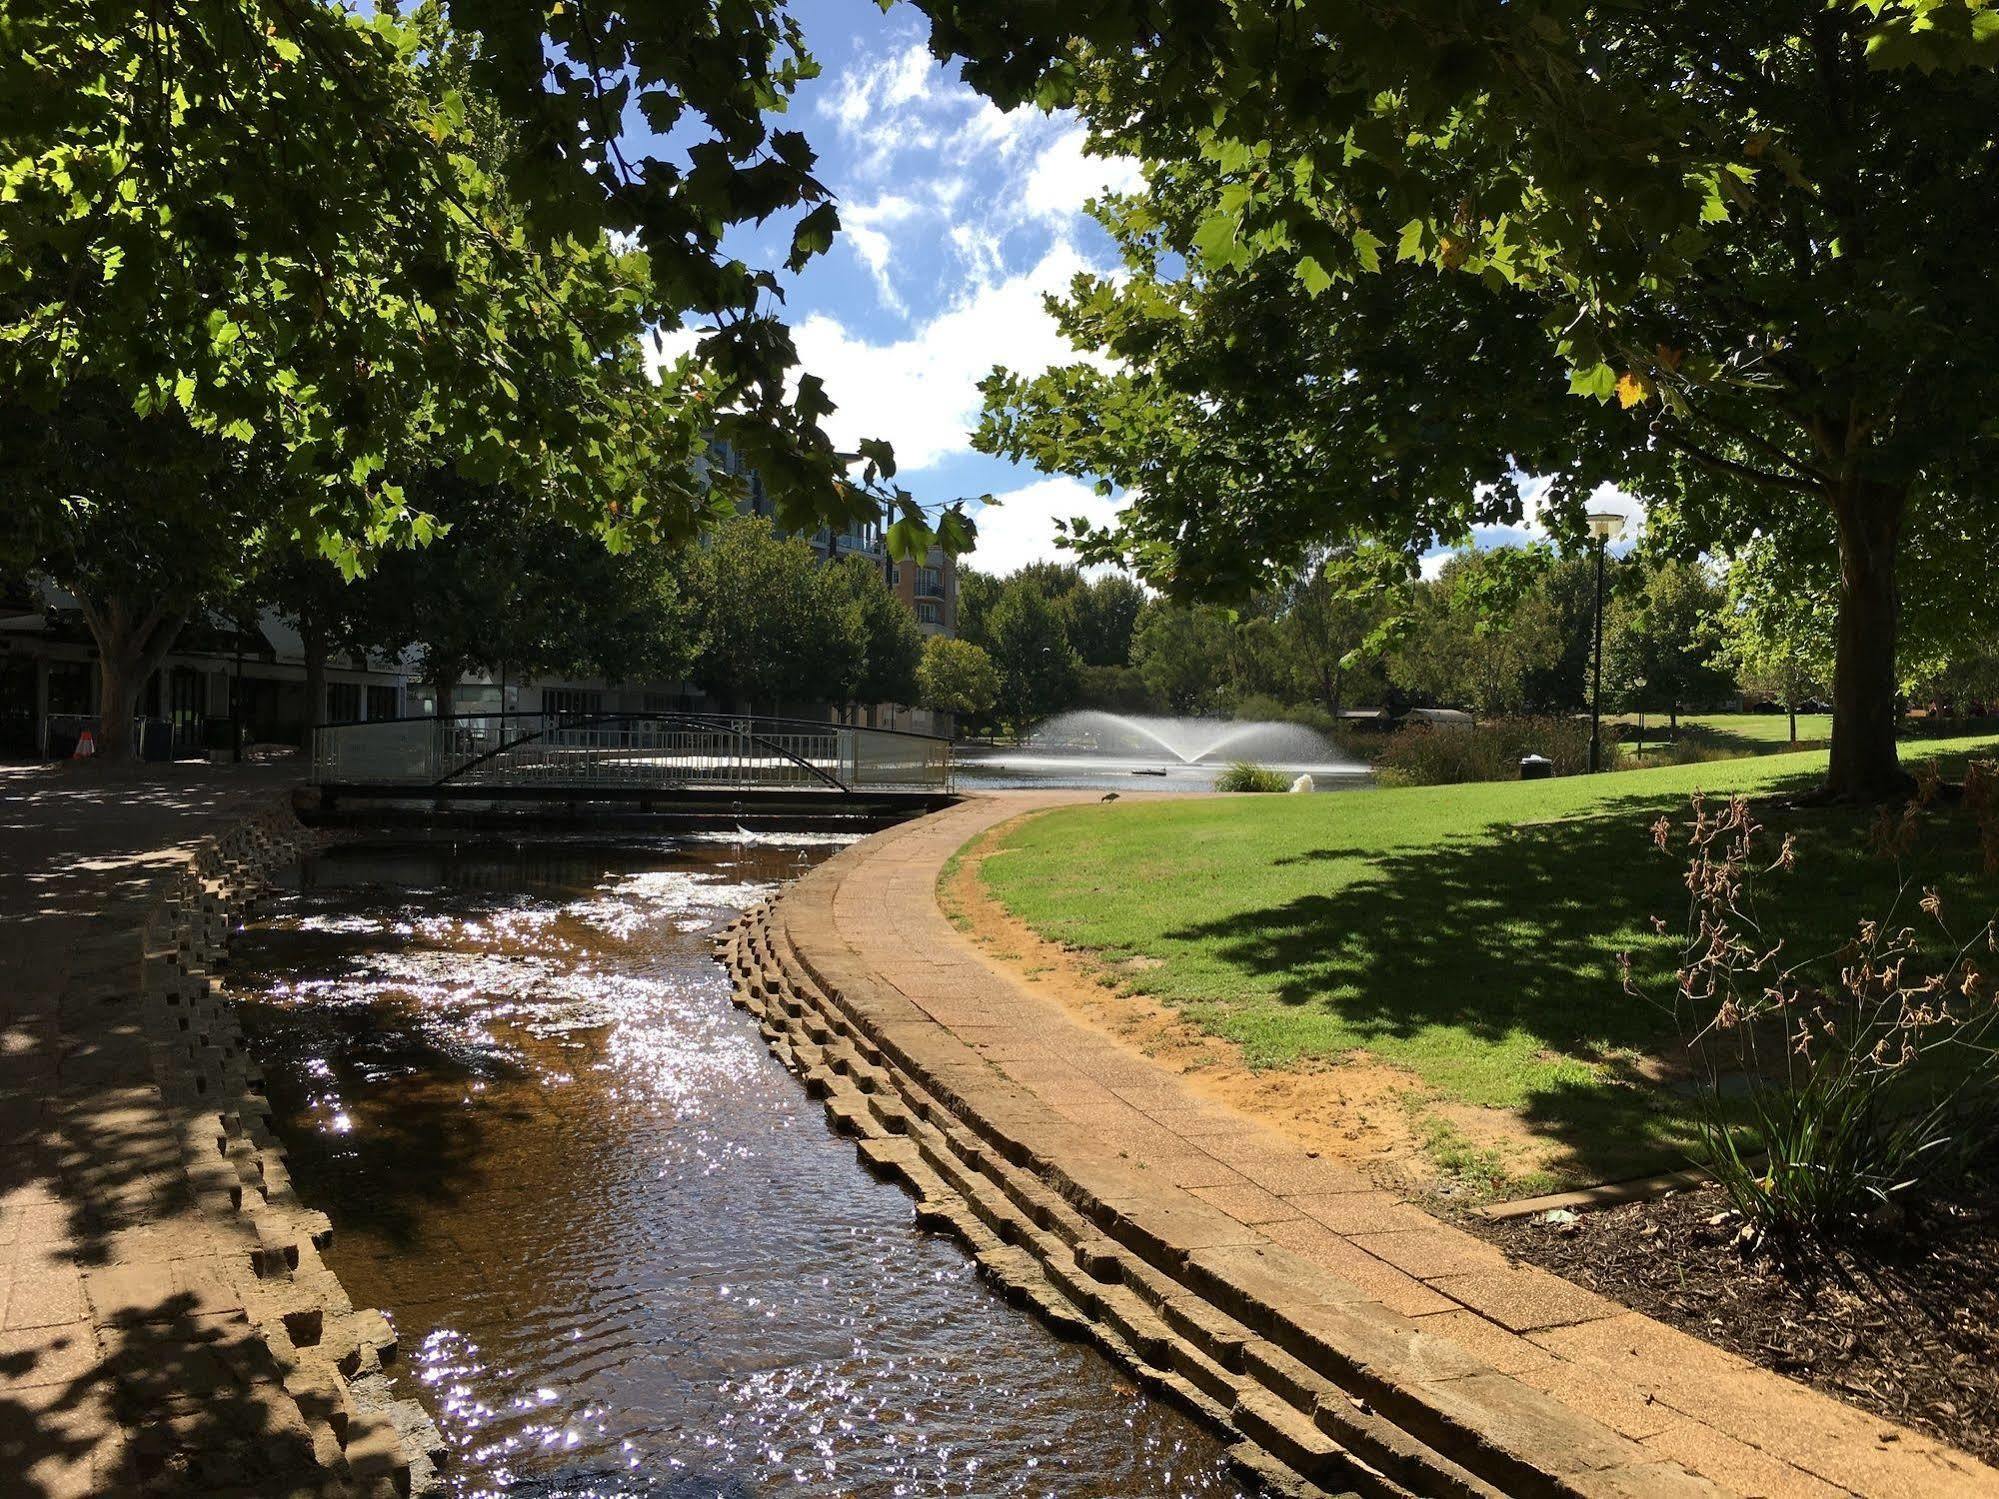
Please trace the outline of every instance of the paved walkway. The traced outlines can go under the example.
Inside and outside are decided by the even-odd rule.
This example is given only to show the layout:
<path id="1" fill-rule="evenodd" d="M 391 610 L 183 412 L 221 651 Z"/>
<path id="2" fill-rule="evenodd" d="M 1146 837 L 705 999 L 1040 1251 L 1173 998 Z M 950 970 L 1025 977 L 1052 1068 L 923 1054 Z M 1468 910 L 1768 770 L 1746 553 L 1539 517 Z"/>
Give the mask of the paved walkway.
<path id="1" fill-rule="evenodd" d="M 852 1002 L 873 1006 L 917 1046 L 909 1021 L 918 1015 L 947 1032 L 1008 1084 L 1005 1107 L 1018 1113 L 1022 1094 L 1062 1123 L 1070 1166 L 1143 1165 L 1152 1220 L 1169 1224 L 1167 1250 L 1184 1262 L 1205 1250 L 1256 1245 L 1270 1267 L 1294 1265 L 1300 1288 L 1323 1300 L 1326 1287 L 1354 1292 L 1470 1356 L 1472 1375 L 1454 1374 L 1452 1387 L 1517 1435 L 1521 1410 L 1567 1412 L 1564 1440 L 1617 1443 L 1615 1492 L 1680 1492 L 1663 1477 L 1677 1466 L 1728 1493 L 1777 1496 L 1999 1495 L 1999 1473 L 1925 1436 L 1864 1414 L 1538 1269 L 1512 1262 L 1488 1244 L 1433 1218 L 1358 1174 L 1185 1089 L 1177 1077 L 991 966 L 939 911 L 934 890 L 944 862 L 970 838 L 1011 815 L 1090 797 L 1033 793 L 983 797 L 856 845 L 799 883 L 776 907 L 775 918 L 808 968 Z"/>
<path id="2" fill-rule="evenodd" d="M 0 769 L 0 1491 L 30 1499 L 144 1492 L 259 1495 L 407 1490 L 410 1468 L 391 1422 L 355 1409 L 344 1384 L 393 1339 L 379 1318 L 364 1324 L 320 1265 L 310 1241 L 323 1224 L 293 1203 L 229 1014 L 214 997 L 202 969 L 260 861 L 283 856 L 289 818 L 280 798 L 297 771 L 279 767 L 169 766 L 152 775 L 63 766 Z"/>

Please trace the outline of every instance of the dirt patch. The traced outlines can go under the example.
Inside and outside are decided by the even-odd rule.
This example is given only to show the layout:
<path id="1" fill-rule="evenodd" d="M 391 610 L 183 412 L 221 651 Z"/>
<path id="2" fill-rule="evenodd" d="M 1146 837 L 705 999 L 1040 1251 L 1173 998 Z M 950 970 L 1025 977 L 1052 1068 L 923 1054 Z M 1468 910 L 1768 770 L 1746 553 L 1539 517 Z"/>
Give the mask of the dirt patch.
<path id="1" fill-rule="evenodd" d="M 1278 1070 L 1252 1068 L 1234 1043 L 1201 1030 L 1169 1006 L 1128 987 L 1129 978 L 1162 965 L 1159 959 L 1142 955 L 1111 963 L 1044 939 L 991 896 L 979 868 L 1022 818 L 996 825 L 944 867 L 939 882 L 940 904 L 955 926 L 981 948 L 983 957 L 1064 1006 L 1076 1020 L 1115 1038 L 1180 1076 L 1191 1091 L 1278 1130 L 1321 1156 L 1366 1165 L 1386 1184 L 1447 1195 L 1466 1185 L 1450 1179 L 1469 1161 L 1471 1179 L 1488 1172 L 1515 1178 L 1538 1170 L 1552 1150 L 1509 1117 L 1487 1110 L 1435 1106 L 1420 1077 L 1359 1052 L 1340 1059 Z"/>
<path id="2" fill-rule="evenodd" d="M 1864 1410 L 1932 1434 L 1989 1462 L 1999 1460 L 1999 1229 L 1999 1179 L 1986 1178 L 1951 1200 L 1932 1206 L 1888 1243 L 1824 1259 L 1810 1272 L 1788 1273 L 1768 1254 L 1746 1256 L 1734 1246 L 1740 1227 L 1720 1190 L 1710 1187 L 1581 1215 L 1573 1222 L 1468 1220 L 1464 1226 L 1516 1256 Z"/>

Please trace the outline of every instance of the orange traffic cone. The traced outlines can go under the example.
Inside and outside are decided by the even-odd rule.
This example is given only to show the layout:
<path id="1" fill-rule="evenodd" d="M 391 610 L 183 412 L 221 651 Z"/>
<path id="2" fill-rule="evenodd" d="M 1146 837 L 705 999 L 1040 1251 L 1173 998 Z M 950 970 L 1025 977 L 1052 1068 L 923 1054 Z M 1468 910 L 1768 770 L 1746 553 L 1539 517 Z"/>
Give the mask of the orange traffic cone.
<path id="1" fill-rule="evenodd" d="M 75 747 L 72 758 L 80 759 L 93 756 L 96 752 L 93 732 L 86 727 L 80 734 Z"/>

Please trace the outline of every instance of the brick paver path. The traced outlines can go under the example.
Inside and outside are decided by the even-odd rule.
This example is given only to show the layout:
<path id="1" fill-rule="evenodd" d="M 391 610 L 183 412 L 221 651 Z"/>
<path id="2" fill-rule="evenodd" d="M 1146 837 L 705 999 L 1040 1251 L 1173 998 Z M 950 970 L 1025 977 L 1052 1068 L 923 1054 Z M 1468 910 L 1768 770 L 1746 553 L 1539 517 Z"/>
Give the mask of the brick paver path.
<path id="1" fill-rule="evenodd" d="M 938 909 L 935 884 L 947 858 L 977 833 L 1024 810 L 1098 798 L 1071 794 L 989 795 L 873 838 L 824 866 L 778 905 L 793 942 L 816 968 L 885 983 L 1106 1152 L 1136 1163 L 1212 1211 L 1187 1217 L 1208 1242 L 1275 1242 L 1326 1274 L 1461 1347 L 1503 1377 L 1529 1386 L 1733 1493 L 1776 1496 L 1999 1496 L 1999 1474 L 1929 1437 L 1869 1416 L 1502 1253 L 1374 1185 L 1369 1179 L 1186 1089 L 1176 1076 L 990 966 Z"/>
<path id="2" fill-rule="evenodd" d="M 0 768 L 0 1493 L 40 1498 L 128 1492 L 138 1476 L 131 1444 L 198 1437 L 198 1429 L 266 1422 L 265 1405 L 234 1378 L 250 1328 L 212 1233 L 192 1207 L 176 1132 L 163 1105 L 143 1028 L 130 1016 L 142 949 L 138 912 L 157 881 L 184 859 L 173 847 L 215 833 L 297 775 L 258 767 L 170 767 L 153 777 L 107 776 L 100 767 Z M 298 1427 L 261 1433 L 273 1447 L 306 1438 Z"/>

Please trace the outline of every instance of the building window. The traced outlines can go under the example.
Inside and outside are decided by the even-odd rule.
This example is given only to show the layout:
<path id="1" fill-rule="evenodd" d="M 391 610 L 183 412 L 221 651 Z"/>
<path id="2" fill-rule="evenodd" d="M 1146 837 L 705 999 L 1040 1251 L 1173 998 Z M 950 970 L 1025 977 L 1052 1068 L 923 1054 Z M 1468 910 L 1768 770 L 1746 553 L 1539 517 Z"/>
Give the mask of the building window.
<path id="1" fill-rule="evenodd" d="M 556 714 L 566 717 L 602 713 L 604 704 L 604 693 L 600 690 L 576 689 L 544 689 L 542 693 L 542 706 L 544 714 Z"/>
<path id="2" fill-rule="evenodd" d="M 336 682 L 327 686 L 326 722 L 333 723 L 350 722 L 360 718 L 362 701 L 361 684 Z"/>
<path id="3" fill-rule="evenodd" d="M 915 606 L 916 617 L 919 623 L 932 624 L 941 623 L 941 612 L 937 603 L 927 600 L 919 599 Z"/>
<path id="4" fill-rule="evenodd" d="M 379 685 L 371 684 L 366 687 L 366 699 L 367 719 L 372 720 L 394 719 L 399 716 L 399 706 L 396 687 L 392 685 Z"/>
<path id="5" fill-rule="evenodd" d="M 943 575 L 941 569 L 927 566 L 919 569 L 916 592 L 921 596 L 936 598 L 942 598 L 944 594 Z"/>

